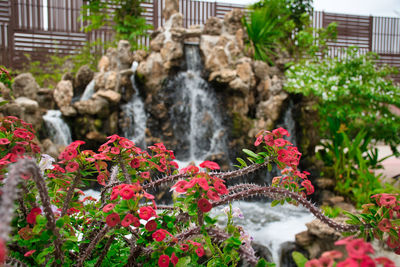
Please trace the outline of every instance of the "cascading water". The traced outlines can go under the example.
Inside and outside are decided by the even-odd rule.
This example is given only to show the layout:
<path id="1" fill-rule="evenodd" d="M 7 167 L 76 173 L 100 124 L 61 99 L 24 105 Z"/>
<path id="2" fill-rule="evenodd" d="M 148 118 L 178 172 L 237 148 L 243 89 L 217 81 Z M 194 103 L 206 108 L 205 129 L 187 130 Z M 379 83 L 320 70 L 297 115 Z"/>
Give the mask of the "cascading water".
<path id="1" fill-rule="evenodd" d="M 287 130 L 291 134 L 290 137 L 285 138 L 295 146 L 297 146 L 296 133 L 296 123 L 294 119 L 293 114 L 294 104 L 292 99 L 290 99 L 287 107 L 282 117 L 281 123 L 278 124 L 276 128 L 281 127 Z"/>
<path id="2" fill-rule="evenodd" d="M 146 147 L 145 136 L 146 125 L 147 119 L 147 115 L 145 111 L 145 107 L 142 99 L 139 94 L 139 90 L 136 83 L 135 78 L 135 74 L 131 75 L 131 80 L 134 91 L 132 97 L 129 102 L 121 106 L 121 109 L 123 113 L 123 123 L 121 124 L 121 128 L 123 136 L 135 142 L 139 147 L 144 148 Z M 132 64 L 131 70 L 135 73 L 138 66 L 138 64 L 135 60 Z"/>
<path id="3" fill-rule="evenodd" d="M 94 78 L 93 80 L 91 80 L 89 84 L 86 87 L 83 94 L 82 95 L 79 100 L 81 101 L 88 100 L 91 98 L 94 93 L 95 82 Z"/>
<path id="4" fill-rule="evenodd" d="M 174 130 L 174 135 L 179 143 L 180 147 L 176 152 L 177 158 L 182 161 L 196 161 L 203 160 L 211 155 L 221 153 L 227 153 L 225 137 L 225 130 L 222 123 L 222 117 L 218 107 L 216 96 L 209 84 L 201 77 L 202 64 L 198 46 L 194 45 L 185 45 L 185 56 L 187 66 L 187 70 L 179 73 L 175 78 L 168 83 L 168 88 L 172 88 L 175 103 L 170 111 L 172 126 Z"/>
<path id="5" fill-rule="evenodd" d="M 49 134 L 50 139 L 56 144 L 65 146 L 71 143 L 72 141 L 71 134 L 70 130 L 68 126 L 63 120 L 61 111 L 57 110 L 48 110 L 46 114 L 43 117 L 45 124 Z"/>

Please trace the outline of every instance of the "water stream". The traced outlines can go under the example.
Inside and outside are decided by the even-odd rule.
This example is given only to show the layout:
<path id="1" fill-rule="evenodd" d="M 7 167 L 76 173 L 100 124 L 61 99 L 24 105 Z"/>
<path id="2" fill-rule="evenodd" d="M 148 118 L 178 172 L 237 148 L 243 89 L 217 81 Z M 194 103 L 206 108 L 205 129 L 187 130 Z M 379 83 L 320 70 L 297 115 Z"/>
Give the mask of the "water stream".
<path id="1" fill-rule="evenodd" d="M 48 110 L 46 114 L 43 117 L 50 138 L 54 144 L 62 145 L 66 146 L 72 142 L 71 133 L 69 128 L 62 118 L 62 114 L 61 111 L 57 110 Z"/>
<path id="2" fill-rule="evenodd" d="M 95 81 L 94 79 L 89 82 L 89 83 L 86 87 L 82 95 L 79 100 L 81 101 L 88 100 L 91 98 L 94 93 Z"/>
<path id="3" fill-rule="evenodd" d="M 170 110 L 171 120 L 174 131 L 174 135 L 180 144 L 180 149 L 176 150 L 176 155 L 179 160 L 188 162 L 202 160 L 213 154 L 223 153 L 227 154 L 225 135 L 225 131 L 222 121 L 222 117 L 215 93 L 208 83 L 201 76 L 202 64 L 198 46 L 194 45 L 185 45 L 185 56 L 187 67 L 186 71 L 179 72 L 176 77 L 169 82 L 167 87 L 173 89 L 173 95 L 176 104 Z"/>
<path id="4" fill-rule="evenodd" d="M 121 106 L 121 109 L 123 113 L 123 120 L 124 122 L 121 126 L 122 135 L 127 138 L 135 142 L 139 147 L 144 148 L 146 147 L 145 136 L 146 125 L 147 119 L 147 115 L 145 109 L 144 103 L 139 93 L 139 89 L 135 80 L 135 74 L 131 75 L 131 80 L 134 91 L 134 93 L 128 103 Z M 135 73 L 138 66 L 138 64 L 135 60 L 132 64 L 131 70 Z"/>

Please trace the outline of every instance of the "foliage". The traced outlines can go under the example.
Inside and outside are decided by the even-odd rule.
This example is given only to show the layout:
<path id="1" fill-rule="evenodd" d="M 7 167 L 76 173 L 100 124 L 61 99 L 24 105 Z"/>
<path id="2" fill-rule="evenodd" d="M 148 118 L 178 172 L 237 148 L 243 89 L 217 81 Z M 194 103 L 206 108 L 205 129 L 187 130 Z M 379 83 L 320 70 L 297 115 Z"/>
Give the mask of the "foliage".
<path id="1" fill-rule="evenodd" d="M 323 206 L 321 208 L 324 212 L 324 214 L 330 218 L 335 218 L 339 216 L 343 211 L 340 207 Z"/>
<path id="2" fill-rule="evenodd" d="M 10 89 L 11 89 L 12 79 L 11 74 L 10 76 L 10 71 L 5 68 L 4 66 L 0 66 L 0 82 L 4 84 L 4 85 Z"/>
<path id="3" fill-rule="evenodd" d="M 390 110 L 390 105 L 400 107 L 400 88 L 386 77 L 394 71 L 387 67 L 379 67 L 375 66 L 376 55 L 369 53 L 363 55 L 355 48 L 348 48 L 344 58 L 326 58 L 316 61 L 305 60 L 293 65 L 285 74 L 288 79 L 285 87 L 288 91 L 302 94 L 307 96 L 312 95 L 318 97 L 319 103 L 317 108 L 320 114 L 320 128 L 322 138 L 333 139 L 330 131 L 328 117 L 337 120 L 348 128 L 349 139 L 353 140 L 359 131 L 365 129 L 368 135 L 375 141 L 382 141 L 391 145 L 393 150 L 400 141 L 400 117 L 393 114 Z"/>
<path id="4" fill-rule="evenodd" d="M 254 50 L 254 59 L 266 61 L 272 65 L 273 65 L 272 56 L 276 55 L 275 50 L 278 41 L 286 35 L 284 30 L 285 24 L 289 16 L 289 11 L 282 0 L 270 0 L 264 5 L 256 5 L 250 13 L 249 18 L 243 17 L 242 22 L 247 32 L 249 40 L 247 45 Z"/>
<path id="5" fill-rule="evenodd" d="M 29 54 L 25 54 L 27 65 L 26 63 L 21 71 L 16 70 L 15 72 L 18 73 L 28 72 L 32 74 L 35 78 L 38 84 L 42 87 L 54 88 L 56 85 L 62 78 L 63 73 L 67 72 L 71 70 L 69 66 L 73 64 L 72 63 L 71 56 L 67 56 L 49 55 L 47 60 L 39 61 L 31 61 L 31 58 Z"/>
<path id="6" fill-rule="evenodd" d="M 247 233 L 232 223 L 232 218 L 241 214 L 238 210 L 227 209 L 228 223 L 224 229 L 215 226 L 216 219 L 210 216 L 209 210 L 236 200 L 257 195 L 273 198 L 279 202 L 287 202 L 304 206 L 323 222 L 340 231 L 356 232 L 376 231 L 378 239 L 386 240 L 386 236 L 380 235 L 380 231 L 398 231 L 398 201 L 395 196 L 384 194 L 374 196 L 381 209 L 375 212 L 373 222 L 370 214 L 357 216 L 349 214 L 352 225 L 341 225 L 324 216 L 304 195 L 313 193 L 313 187 L 306 174 L 297 170 L 300 154 L 283 136 L 289 136 L 288 132 L 281 128 L 271 131 L 259 132 L 255 145 L 264 145 L 265 152 L 256 153 L 245 149 L 250 161 L 258 162 L 232 172 L 218 172 L 218 164 L 206 160 L 198 166 L 189 166 L 178 171 L 173 152 L 167 149 L 160 143 L 150 146 L 148 151 L 141 150 L 130 140 L 114 135 L 108 137 L 108 141 L 96 151 L 83 150 L 84 141 L 74 141 L 60 154 L 58 163 L 48 155 L 40 155 L 38 148 L 33 141 L 33 131 L 30 125 L 15 117 L 0 118 L 0 145 L 2 173 L 8 172 L 7 179 L 3 180 L 0 209 L 3 218 L 0 224 L 0 259 L 3 264 L 5 257 L 5 240 L 8 247 L 8 262 L 23 262 L 30 265 L 101 266 L 116 266 L 140 264 L 147 266 L 198 266 L 207 262 L 207 266 L 234 266 L 241 259 L 246 259 L 250 264 L 260 266 L 274 266 L 256 258 Z M 275 178 L 272 186 L 259 186 L 252 184 L 239 184 L 228 187 L 224 184 L 227 179 L 244 176 L 267 166 L 274 162 L 283 172 L 282 177 Z M 166 185 L 172 181 L 176 182 L 171 188 L 175 196 L 174 206 L 156 205 L 155 197 L 146 190 Z M 102 188 L 99 198 L 86 195 L 80 189 L 95 179 Z M 399 242 L 399 238 L 391 235 L 391 242 Z M 167 175 L 163 178 L 152 180 L 161 174 Z M 24 194 L 17 194 L 20 189 Z"/>
<path id="7" fill-rule="evenodd" d="M 115 41 L 122 40 L 128 40 L 134 49 L 138 48 L 137 37 L 144 36 L 147 34 L 147 30 L 151 29 L 151 25 L 146 24 L 146 19 L 140 15 L 145 11 L 140 5 L 144 0 L 113 0 L 109 1 L 93 0 L 82 6 L 82 19 L 86 26 L 84 28 L 85 32 L 89 32 L 104 27 L 111 27 L 117 32 Z M 114 9 L 115 6 L 120 7 Z M 113 13 L 108 11 L 113 10 Z"/>

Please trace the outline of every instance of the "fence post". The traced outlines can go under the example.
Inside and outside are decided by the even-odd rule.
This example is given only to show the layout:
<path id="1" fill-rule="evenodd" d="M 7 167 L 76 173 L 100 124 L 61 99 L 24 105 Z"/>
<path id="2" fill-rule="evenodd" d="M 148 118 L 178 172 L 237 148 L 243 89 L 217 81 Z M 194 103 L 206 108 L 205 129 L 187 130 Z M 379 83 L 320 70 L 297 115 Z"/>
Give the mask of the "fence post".
<path id="1" fill-rule="evenodd" d="M 13 68 L 17 68 L 16 67 L 14 63 L 14 46 L 15 48 L 14 39 L 14 31 L 17 25 L 16 24 L 18 18 L 17 9 L 16 4 L 17 6 L 17 1 L 9 0 L 10 8 L 10 16 L 8 28 L 8 47 L 9 51 L 7 56 L 7 60 L 9 67 Z"/>
<path id="2" fill-rule="evenodd" d="M 370 15 L 369 18 L 369 50 L 371 53 L 372 49 L 373 33 L 373 16 Z"/>
<path id="3" fill-rule="evenodd" d="M 158 26 L 158 0 L 153 0 L 153 22 L 154 30 L 157 30 Z"/>

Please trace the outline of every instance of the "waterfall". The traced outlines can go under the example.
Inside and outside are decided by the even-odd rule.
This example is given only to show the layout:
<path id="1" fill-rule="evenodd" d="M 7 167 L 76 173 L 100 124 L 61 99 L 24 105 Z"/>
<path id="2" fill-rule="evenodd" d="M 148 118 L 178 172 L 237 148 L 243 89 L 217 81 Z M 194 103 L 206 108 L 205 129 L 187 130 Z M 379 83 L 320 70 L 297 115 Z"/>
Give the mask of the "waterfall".
<path id="1" fill-rule="evenodd" d="M 144 102 L 143 101 L 139 94 L 139 90 L 136 83 L 135 78 L 135 73 L 138 66 L 138 62 L 134 61 L 131 68 L 134 73 L 131 77 L 131 80 L 134 91 L 134 93 L 128 103 L 121 106 L 121 109 L 123 113 L 123 120 L 124 122 L 121 126 L 123 136 L 135 142 L 139 147 L 144 148 L 146 147 L 145 136 L 147 117 L 145 110 Z"/>
<path id="2" fill-rule="evenodd" d="M 222 117 L 220 112 L 215 94 L 210 86 L 201 76 L 202 64 L 198 46 L 194 45 L 185 45 L 185 53 L 187 70 L 181 72 L 173 79 L 168 83 L 167 87 L 172 90 L 175 103 L 170 110 L 172 125 L 176 139 L 179 143 L 179 149 L 175 152 L 178 160 L 189 161 L 203 160 L 209 156 L 214 154 L 227 152 L 225 138 L 225 130 L 222 125 Z"/>
<path id="3" fill-rule="evenodd" d="M 46 114 L 43 117 L 47 129 L 49 134 L 50 139 L 56 144 L 63 145 L 65 146 L 71 143 L 72 141 L 70 130 L 68 126 L 63 120 L 61 111 L 57 110 L 48 110 Z"/>
<path id="4" fill-rule="evenodd" d="M 276 128 L 281 127 L 285 129 L 290 133 L 290 137 L 286 137 L 287 140 L 291 142 L 294 146 L 297 146 L 296 133 L 296 123 L 293 116 L 294 104 L 292 99 L 290 99 L 285 111 L 284 112 L 282 117 L 281 118 L 281 123 L 278 124 Z"/>
<path id="5" fill-rule="evenodd" d="M 94 94 L 95 80 L 93 80 L 95 79 L 91 80 L 89 84 L 86 87 L 83 94 L 82 95 L 80 99 L 80 101 L 86 100 L 90 99 L 93 94 Z"/>

